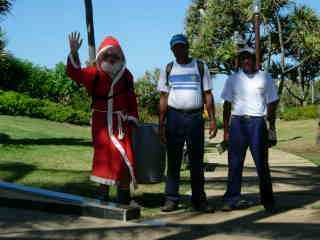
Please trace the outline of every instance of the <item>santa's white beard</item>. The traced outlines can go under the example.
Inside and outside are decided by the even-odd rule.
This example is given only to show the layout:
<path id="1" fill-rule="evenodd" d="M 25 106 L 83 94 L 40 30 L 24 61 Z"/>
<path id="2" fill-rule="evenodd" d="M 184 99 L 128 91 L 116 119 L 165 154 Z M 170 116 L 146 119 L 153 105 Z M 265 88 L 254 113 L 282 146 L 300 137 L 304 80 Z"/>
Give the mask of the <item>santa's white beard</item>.
<path id="1" fill-rule="evenodd" d="M 114 64 L 110 64 L 109 62 L 103 61 L 100 65 L 100 67 L 102 70 L 103 71 L 109 75 L 109 76 L 114 77 L 115 77 L 122 68 L 124 65 L 124 63 L 123 62 L 119 62 Z"/>

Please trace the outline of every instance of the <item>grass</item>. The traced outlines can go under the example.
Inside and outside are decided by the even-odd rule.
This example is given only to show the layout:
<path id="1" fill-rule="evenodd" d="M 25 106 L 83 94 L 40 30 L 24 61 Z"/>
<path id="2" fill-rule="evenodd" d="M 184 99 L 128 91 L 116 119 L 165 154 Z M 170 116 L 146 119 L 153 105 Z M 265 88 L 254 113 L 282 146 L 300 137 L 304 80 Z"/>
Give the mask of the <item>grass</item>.
<path id="1" fill-rule="evenodd" d="M 98 185 L 90 181 L 89 178 L 91 171 L 92 153 L 90 127 L 83 127 L 69 124 L 65 124 L 25 117 L 2 116 L 0 118 L 0 179 L 6 181 L 38 187 L 90 197 L 92 197 L 98 194 Z M 142 216 L 149 217 L 160 212 L 159 208 L 162 204 L 164 185 L 163 183 L 148 185 L 139 185 L 139 189 L 134 193 L 134 197 L 139 203 L 143 205 Z M 182 173 L 181 194 L 185 193 L 190 190 L 189 176 L 188 172 L 184 171 Z M 111 196 L 115 197 L 115 189 L 112 189 Z"/>
<path id="2" fill-rule="evenodd" d="M 317 126 L 318 120 L 301 120 L 299 121 L 279 121 L 277 129 L 278 129 L 278 143 L 277 148 L 286 152 L 292 153 L 294 154 L 310 160 L 319 166 L 320 166 L 320 145 L 316 145 L 316 138 L 319 130 Z"/>
<path id="3" fill-rule="evenodd" d="M 0 179 L 5 181 L 12 182 L 59 191 L 92 197 L 98 194 L 98 185 L 90 181 L 89 178 L 91 172 L 92 154 L 90 127 L 84 127 L 68 124 L 59 123 L 43 120 L 24 117 L 0 116 Z M 306 158 L 320 165 L 320 147 L 315 145 L 317 120 L 304 120 L 291 122 L 281 121 L 278 122 L 279 140 L 277 148 Z M 143 206 L 142 213 L 142 217 L 150 217 L 159 214 L 163 199 L 164 183 L 140 185 L 138 190 L 134 194 L 135 200 Z M 183 195 L 190 191 L 189 171 L 181 171 L 182 177 L 180 187 L 180 191 Z M 217 151 L 211 147 L 205 151 L 207 152 Z M 207 184 L 205 188 L 209 189 L 214 186 Z M 222 186 L 214 184 L 215 188 L 221 188 Z M 110 195 L 115 196 L 114 188 Z"/>

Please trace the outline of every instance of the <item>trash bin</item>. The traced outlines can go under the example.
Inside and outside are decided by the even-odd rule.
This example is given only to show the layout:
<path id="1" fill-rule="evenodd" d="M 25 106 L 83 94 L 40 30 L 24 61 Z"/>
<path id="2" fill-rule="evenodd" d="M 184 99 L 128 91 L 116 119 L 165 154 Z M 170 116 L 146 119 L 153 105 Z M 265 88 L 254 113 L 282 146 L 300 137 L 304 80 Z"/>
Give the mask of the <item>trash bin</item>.
<path id="1" fill-rule="evenodd" d="M 133 149 L 136 161 L 137 178 L 137 182 L 143 184 L 159 183 L 159 182 L 163 181 L 166 162 L 166 156 L 165 145 L 161 144 L 158 132 L 158 124 L 153 124 L 148 123 L 144 124 L 140 124 L 140 126 L 134 130 L 133 135 Z"/>

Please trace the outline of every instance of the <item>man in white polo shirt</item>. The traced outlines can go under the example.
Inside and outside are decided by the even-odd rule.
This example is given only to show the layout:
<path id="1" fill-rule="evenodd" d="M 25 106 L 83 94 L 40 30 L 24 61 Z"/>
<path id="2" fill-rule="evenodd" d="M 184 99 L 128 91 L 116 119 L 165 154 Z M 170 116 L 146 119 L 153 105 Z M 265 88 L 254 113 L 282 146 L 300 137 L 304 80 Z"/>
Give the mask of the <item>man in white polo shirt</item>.
<path id="1" fill-rule="evenodd" d="M 244 161 L 247 149 L 249 148 L 256 166 L 259 179 L 261 202 L 265 209 L 270 212 L 274 211 L 274 200 L 270 172 L 268 162 L 268 131 L 265 119 L 266 117 L 269 123 L 269 133 L 275 134 L 275 129 L 276 109 L 278 101 L 277 89 L 272 78 L 265 72 L 255 70 L 255 50 L 251 48 L 247 47 L 239 51 L 240 70 L 232 75 L 227 79 L 221 96 L 224 101 L 224 140 L 229 142 L 228 155 L 228 181 L 227 190 L 224 196 L 224 203 L 223 210 L 227 211 L 239 207 L 242 174 Z"/>
<path id="2" fill-rule="evenodd" d="M 159 126 L 161 141 L 166 143 L 167 147 L 168 162 L 166 186 L 165 190 L 166 198 L 162 211 L 167 212 L 173 211 L 178 208 L 179 198 L 179 190 L 180 172 L 183 147 L 186 140 L 188 150 L 191 175 L 191 180 L 192 194 L 191 201 L 194 209 L 198 211 L 211 212 L 214 210 L 208 206 L 206 196 L 204 190 L 204 168 L 203 164 L 204 146 L 204 122 L 202 117 L 203 105 L 205 102 L 210 120 L 210 137 L 214 137 L 217 131 L 216 126 L 214 102 L 212 92 L 211 94 L 212 82 L 208 68 L 203 62 L 189 57 L 189 45 L 186 37 L 182 34 L 178 34 L 173 36 L 170 42 L 170 46 L 176 60 L 168 64 L 165 71 L 161 73 L 158 85 L 158 89 L 160 92 L 160 109 Z"/>

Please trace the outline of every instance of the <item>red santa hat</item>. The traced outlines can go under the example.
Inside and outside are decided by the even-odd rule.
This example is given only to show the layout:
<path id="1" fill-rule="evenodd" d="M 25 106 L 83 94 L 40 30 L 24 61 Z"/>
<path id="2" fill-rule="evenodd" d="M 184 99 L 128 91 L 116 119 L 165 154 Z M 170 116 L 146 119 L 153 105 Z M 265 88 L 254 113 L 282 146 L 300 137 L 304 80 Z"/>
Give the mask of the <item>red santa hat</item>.
<path id="1" fill-rule="evenodd" d="M 107 36 L 102 42 L 99 47 L 96 55 L 96 59 L 108 49 L 112 47 L 119 49 L 119 56 L 125 61 L 124 55 L 121 48 L 119 41 L 115 38 L 111 36 Z"/>

